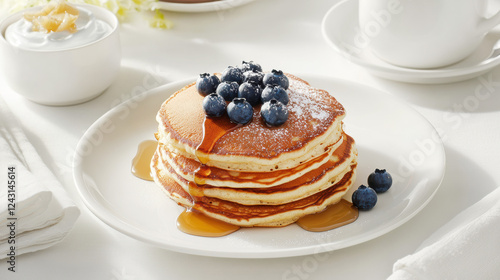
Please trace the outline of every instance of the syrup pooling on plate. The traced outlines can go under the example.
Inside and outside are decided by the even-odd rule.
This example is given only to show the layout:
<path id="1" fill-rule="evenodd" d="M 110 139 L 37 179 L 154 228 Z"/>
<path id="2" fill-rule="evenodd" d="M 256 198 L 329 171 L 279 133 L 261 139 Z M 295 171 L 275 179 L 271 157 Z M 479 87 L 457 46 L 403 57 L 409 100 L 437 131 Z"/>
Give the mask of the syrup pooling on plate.
<path id="1" fill-rule="evenodd" d="M 184 232 L 193 235 L 209 237 L 219 237 L 227 235 L 239 229 L 240 227 L 207 216 L 201 213 L 189 209 L 183 211 L 179 216 L 177 220 L 177 227 Z M 209 153 L 219 138 L 228 132 L 238 127 L 238 125 L 230 123 L 228 118 L 226 122 L 221 121 L 217 122 L 210 118 L 206 117 L 204 123 L 202 142 L 197 147 L 197 154 L 198 159 L 202 164 L 195 172 L 194 177 L 197 185 L 204 185 L 204 180 L 199 178 L 198 174 L 204 176 L 208 176 L 211 172 L 210 167 L 206 165 L 209 159 L 205 155 Z M 153 140 L 147 140 L 140 143 L 135 156 L 132 161 L 131 172 L 137 177 L 146 180 L 153 180 L 150 167 L 151 160 L 157 148 L 158 142 Z M 203 195 L 197 193 L 195 186 L 190 185 L 190 192 L 194 203 L 196 203 L 196 197 Z"/>
<path id="2" fill-rule="evenodd" d="M 299 219 L 296 223 L 301 227 L 306 230 L 316 232 L 327 231 L 354 222 L 358 217 L 359 212 L 358 209 L 345 199 L 341 199 L 339 202 L 326 208 L 324 211 L 314 214 L 305 216 Z"/>
<path id="3" fill-rule="evenodd" d="M 201 213 L 195 211 L 189 210 L 184 210 L 179 216 L 177 220 L 177 226 L 182 232 L 187 233 L 192 235 L 210 237 L 219 237 L 227 235 L 236 231 L 241 227 L 234 225 L 230 224 L 207 216 Z"/>
<path id="4" fill-rule="evenodd" d="M 131 170 L 132 174 L 139 178 L 146 180 L 153 181 L 151 174 L 151 170 L 150 165 L 152 157 L 157 147 L 157 141 L 153 140 L 147 140 L 140 143 L 138 147 L 137 152 L 135 156 L 132 161 L 132 165 Z"/>
<path id="5" fill-rule="evenodd" d="M 216 119 L 205 116 L 203 124 L 203 135 L 201 143 L 196 147 L 196 156 L 201 163 L 200 167 L 194 172 L 194 182 L 189 182 L 189 194 L 191 195 L 193 203 L 196 204 L 197 198 L 203 196 L 202 188 L 196 188 L 197 184 L 199 186 L 206 184 L 201 177 L 207 177 L 211 172 L 210 167 L 206 164 L 209 160 L 208 156 L 218 140 L 227 133 L 241 126 L 230 122 L 228 118 L 220 118 Z M 227 235 L 239 229 L 241 227 L 212 218 L 200 213 L 187 209 L 180 214 L 177 220 L 177 227 L 184 232 L 193 235 L 209 237 L 219 237 Z"/>

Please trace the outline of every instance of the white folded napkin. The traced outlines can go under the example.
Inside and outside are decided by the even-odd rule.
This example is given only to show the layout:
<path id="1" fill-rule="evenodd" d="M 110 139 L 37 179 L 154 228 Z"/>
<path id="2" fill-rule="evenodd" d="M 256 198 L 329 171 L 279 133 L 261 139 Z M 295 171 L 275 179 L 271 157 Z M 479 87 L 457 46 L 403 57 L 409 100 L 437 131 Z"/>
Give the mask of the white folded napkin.
<path id="1" fill-rule="evenodd" d="M 0 229 L 0 259 L 7 258 L 14 252 L 16 256 L 24 253 L 31 252 L 47 248 L 62 240 L 72 228 L 80 213 L 79 209 L 69 197 L 60 183 L 43 162 L 37 152 L 28 140 L 22 129 L 3 99 L 0 96 Z M 15 184 L 9 183 L 8 167 L 14 167 Z M 15 202 L 15 209 L 11 213 L 8 208 L 12 208 L 11 202 Z"/>
<path id="2" fill-rule="evenodd" d="M 427 239 L 414 254 L 405 257 L 397 261 L 393 267 L 393 274 L 387 279 L 394 280 L 410 280 L 423 279 L 427 280 L 464 279 L 479 279 L 483 280 L 492 279 L 500 279 L 500 186 L 475 204 L 463 211 Z"/>

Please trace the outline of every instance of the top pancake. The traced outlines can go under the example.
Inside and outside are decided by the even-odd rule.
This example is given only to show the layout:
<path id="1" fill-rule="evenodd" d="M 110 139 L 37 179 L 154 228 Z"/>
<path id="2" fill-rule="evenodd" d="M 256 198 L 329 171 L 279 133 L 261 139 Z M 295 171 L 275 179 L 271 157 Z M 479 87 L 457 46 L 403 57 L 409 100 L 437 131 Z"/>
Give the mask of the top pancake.
<path id="1" fill-rule="evenodd" d="M 159 127 L 157 137 L 162 144 L 167 145 L 185 156 L 196 159 L 203 157 L 207 158 L 207 165 L 213 166 L 224 169 L 256 171 L 266 171 L 292 168 L 304 162 L 315 158 L 323 154 L 326 148 L 336 143 L 342 136 L 342 120 L 345 116 L 345 111 L 342 105 L 331 95 L 325 91 L 311 87 L 308 83 L 287 73 L 290 83 L 288 93 L 290 101 L 288 105 L 289 116 L 286 123 L 277 127 L 267 127 L 260 117 L 260 106 L 255 106 L 253 120 L 248 124 L 229 131 L 217 140 L 211 150 L 205 152 L 197 150 L 204 137 L 204 127 L 205 115 L 202 105 L 203 96 L 198 93 L 194 83 L 185 87 L 174 94 L 162 104 L 157 116 Z M 213 122 L 227 130 L 233 126 L 226 116 Z"/>

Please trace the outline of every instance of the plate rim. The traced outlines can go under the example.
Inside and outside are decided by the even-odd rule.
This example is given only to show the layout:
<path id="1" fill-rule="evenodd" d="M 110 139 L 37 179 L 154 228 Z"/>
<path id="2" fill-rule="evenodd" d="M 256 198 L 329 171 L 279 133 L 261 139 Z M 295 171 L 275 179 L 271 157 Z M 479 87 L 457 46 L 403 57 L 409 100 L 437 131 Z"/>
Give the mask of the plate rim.
<path id="1" fill-rule="evenodd" d="M 202 3 L 182 3 L 166 2 L 160 1 L 153 3 L 153 8 L 169 11 L 178 12 L 193 12 L 191 13 L 207 12 L 220 11 L 229 9 L 244 5 L 251 2 L 256 0 L 221 0 L 219 1 L 208 2 Z"/>
<path id="2" fill-rule="evenodd" d="M 112 215 L 107 208 L 96 202 L 83 179 L 83 173 L 81 169 L 79 171 L 79 161 L 82 159 L 80 151 L 86 139 L 86 135 L 91 132 L 100 125 L 102 121 L 113 115 L 129 103 L 144 99 L 149 95 L 157 94 L 158 92 L 167 90 L 172 94 L 187 84 L 195 80 L 194 77 L 162 85 L 142 93 L 127 100 L 121 103 L 109 110 L 97 119 L 85 132 L 79 141 L 76 147 L 73 163 L 73 179 L 80 197 L 89 211 L 107 225 L 121 233 L 138 240 L 165 249 L 178 252 L 202 256 L 229 258 L 260 258 L 258 259 L 289 257 L 310 255 L 316 253 L 318 246 L 322 248 L 322 252 L 334 251 L 355 245 L 360 244 L 386 234 L 406 223 L 425 208 L 435 195 L 442 183 L 445 174 L 446 160 L 444 145 L 441 138 L 438 144 L 441 156 L 440 161 L 441 173 L 435 187 L 432 192 L 423 203 L 411 213 L 391 224 L 383 229 L 364 236 L 355 238 L 351 237 L 345 240 L 325 244 L 321 243 L 293 248 L 282 248 L 274 250 L 262 252 L 256 251 L 249 251 L 241 253 L 235 253 L 231 251 L 213 251 L 199 248 L 195 249 L 182 246 L 178 246 L 173 242 L 166 244 L 157 240 L 153 240 L 145 237 L 142 230 L 124 222 L 121 218 Z M 333 84 L 340 83 L 346 86 L 373 91 L 397 102 L 407 107 L 431 128 L 436 133 L 435 127 L 419 112 L 413 108 L 407 103 L 399 98 L 391 95 L 384 91 L 359 83 L 347 80 L 320 75 L 303 74 L 299 76 L 308 79 L 327 80 Z"/>

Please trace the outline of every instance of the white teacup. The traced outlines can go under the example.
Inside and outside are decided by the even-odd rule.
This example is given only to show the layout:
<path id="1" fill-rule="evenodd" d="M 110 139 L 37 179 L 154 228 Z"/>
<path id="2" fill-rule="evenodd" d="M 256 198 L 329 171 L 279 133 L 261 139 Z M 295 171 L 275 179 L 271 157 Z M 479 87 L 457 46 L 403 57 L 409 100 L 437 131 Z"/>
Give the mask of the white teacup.
<path id="1" fill-rule="evenodd" d="M 359 20 L 361 31 L 369 41 L 370 48 L 379 58 L 395 65 L 411 68 L 436 68 L 446 66 L 458 62 L 473 53 L 483 39 L 484 35 L 500 23 L 500 12 L 488 18 L 484 17 L 488 0 L 359 0 Z"/>

